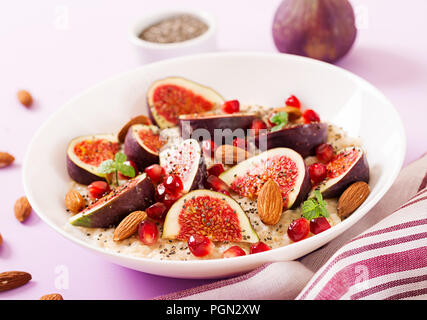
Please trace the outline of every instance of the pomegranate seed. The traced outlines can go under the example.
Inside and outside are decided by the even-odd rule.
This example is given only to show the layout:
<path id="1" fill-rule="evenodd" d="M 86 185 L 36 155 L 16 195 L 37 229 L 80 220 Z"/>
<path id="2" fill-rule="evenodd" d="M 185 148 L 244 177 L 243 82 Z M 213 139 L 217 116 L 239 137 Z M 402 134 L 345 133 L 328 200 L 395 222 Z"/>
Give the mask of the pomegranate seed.
<path id="1" fill-rule="evenodd" d="M 181 193 L 173 194 L 166 193 L 162 202 L 167 207 L 168 211 L 172 205 L 180 198 L 182 197 L 182 195 Z"/>
<path id="2" fill-rule="evenodd" d="M 165 204 L 160 202 L 156 202 L 145 210 L 146 213 L 148 217 L 155 220 L 159 220 L 159 221 L 163 220 L 166 215 L 168 208 Z"/>
<path id="3" fill-rule="evenodd" d="M 219 177 L 219 176 L 223 171 L 224 173 L 224 168 L 223 164 L 219 163 L 211 166 L 207 171 L 208 171 L 208 175 L 213 175 Z"/>
<path id="4" fill-rule="evenodd" d="M 250 130 L 251 129 L 254 130 L 254 135 L 258 135 L 260 130 L 267 129 L 267 124 L 266 126 L 265 122 L 260 119 L 256 119 L 252 122 Z"/>
<path id="5" fill-rule="evenodd" d="M 164 199 L 166 194 L 166 189 L 163 183 L 159 183 L 161 184 L 158 184 L 155 191 L 154 198 L 157 202 L 163 202 Z"/>
<path id="6" fill-rule="evenodd" d="M 319 218 L 315 218 L 310 221 L 310 230 L 313 234 L 317 234 L 322 232 L 330 228 L 332 228 L 331 227 L 328 221 L 325 217 L 317 217 Z"/>
<path id="7" fill-rule="evenodd" d="M 208 188 L 210 188 L 215 191 L 223 193 L 229 195 L 231 190 L 227 184 L 219 178 L 217 176 L 211 175 L 207 177 L 206 183 Z M 226 192 L 228 193 L 224 193 L 224 191 Z"/>
<path id="8" fill-rule="evenodd" d="M 99 199 L 104 195 L 109 192 L 110 192 L 110 186 L 104 181 L 96 181 L 87 186 L 89 194 L 92 199 Z"/>
<path id="9" fill-rule="evenodd" d="M 145 244 L 148 245 L 154 244 L 158 240 L 159 234 L 157 227 L 157 225 L 152 221 L 149 220 L 145 220 L 140 223 L 138 230 L 139 240 Z"/>
<path id="10" fill-rule="evenodd" d="M 262 252 L 267 251 L 272 249 L 269 246 L 262 242 L 257 242 L 259 243 L 252 244 L 250 247 L 250 254 L 253 254 Z"/>
<path id="11" fill-rule="evenodd" d="M 176 194 L 182 191 L 183 189 L 183 185 L 182 181 L 180 177 L 176 175 L 171 175 L 167 177 L 164 183 L 165 189 L 166 187 L 167 192 L 174 194 Z"/>
<path id="12" fill-rule="evenodd" d="M 308 169 L 311 180 L 315 183 L 319 183 L 323 181 L 327 176 L 327 169 L 325 165 L 321 163 L 315 163 L 311 165 L 310 165 Z"/>
<path id="13" fill-rule="evenodd" d="M 225 102 L 222 107 L 223 112 L 230 114 L 237 112 L 239 112 L 240 108 L 240 104 L 238 100 L 231 100 Z"/>
<path id="14" fill-rule="evenodd" d="M 241 247 L 237 246 L 233 246 L 231 247 L 225 251 L 223 253 L 222 257 L 225 258 L 230 258 L 239 256 L 243 256 L 247 254 L 246 253 Z"/>
<path id="15" fill-rule="evenodd" d="M 226 190 L 220 190 L 219 192 L 225 195 L 230 196 L 232 195 Z"/>
<path id="16" fill-rule="evenodd" d="M 290 106 L 298 108 L 301 108 L 301 104 L 299 100 L 296 96 L 292 95 L 286 100 L 285 104 L 286 106 Z"/>
<path id="17" fill-rule="evenodd" d="M 233 146 L 243 149 L 247 150 L 247 140 L 243 138 L 235 138 L 233 141 Z"/>
<path id="18" fill-rule="evenodd" d="M 202 235 L 194 234 L 189 237 L 188 242 L 187 240 L 189 250 L 191 251 L 194 256 L 198 257 L 202 257 L 207 255 L 211 253 L 214 247 L 214 245 L 211 240 L 207 237 Z"/>
<path id="19" fill-rule="evenodd" d="M 309 110 L 304 111 L 302 115 L 304 119 L 304 122 L 307 123 L 316 122 L 320 122 L 320 118 L 318 114 L 313 110 L 311 109 L 307 109 Z"/>
<path id="20" fill-rule="evenodd" d="M 137 166 L 133 161 L 129 160 L 128 160 L 124 162 L 125 165 L 132 166 L 134 168 L 135 172 L 135 176 L 137 176 L 139 171 Z M 133 177 L 130 177 L 126 176 L 119 172 L 118 174 L 120 179 L 130 179 Z"/>
<path id="21" fill-rule="evenodd" d="M 157 164 L 154 164 L 150 166 L 145 168 L 145 172 L 152 182 L 152 183 L 157 184 L 163 181 L 164 175 L 165 177 L 165 172 L 164 168 Z"/>
<path id="22" fill-rule="evenodd" d="M 217 148 L 217 146 L 214 141 L 210 140 L 204 140 L 202 143 L 202 148 L 204 155 L 213 159 L 215 156 L 215 152 Z"/>
<path id="23" fill-rule="evenodd" d="M 330 161 L 334 156 L 334 151 L 332 145 L 325 143 L 321 144 L 316 147 L 316 156 L 321 162 L 326 163 Z"/>
<path id="24" fill-rule="evenodd" d="M 291 223 L 288 228 L 287 233 L 290 239 L 295 242 L 305 239 L 308 235 L 310 230 L 310 224 L 308 220 L 304 218 L 301 218 L 297 219 L 292 222 Z"/>

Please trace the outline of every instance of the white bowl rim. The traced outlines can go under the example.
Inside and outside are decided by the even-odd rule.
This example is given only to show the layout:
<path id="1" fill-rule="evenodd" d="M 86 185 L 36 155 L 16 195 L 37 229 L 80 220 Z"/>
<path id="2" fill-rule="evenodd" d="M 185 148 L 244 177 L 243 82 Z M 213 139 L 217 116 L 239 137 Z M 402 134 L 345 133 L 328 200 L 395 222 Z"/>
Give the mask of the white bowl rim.
<path id="1" fill-rule="evenodd" d="M 130 42 L 139 47 L 160 50 L 171 50 L 195 46 L 207 40 L 215 34 L 217 26 L 216 25 L 216 21 L 213 15 L 207 11 L 190 9 L 173 9 L 169 10 L 163 10 L 155 11 L 146 15 L 133 23 L 129 29 L 129 38 Z M 140 38 L 139 34 L 142 30 L 150 25 L 155 21 L 158 21 L 168 17 L 174 16 L 181 14 L 189 14 L 198 18 L 207 24 L 208 28 L 204 33 L 194 38 L 185 41 L 172 43 L 159 43 L 147 41 Z"/>
<path id="2" fill-rule="evenodd" d="M 261 259 L 265 263 L 277 261 L 274 257 L 274 254 L 281 250 L 288 250 L 292 247 L 296 250 L 301 247 L 310 246 L 309 243 L 321 242 L 319 238 L 328 238 L 329 234 L 342 230 L 325 243 L 329 242 L 353 225 L 365 215 L 383 196 L 389 189 L 397 177 L 403 164 L 406 152 L 406 137 L 403 125 L 399 115 L 393 104 L 387 99 L 383 93 L 367 81 L 349 71 L 332 64 L 309 58 L 290 54 L 259 52 L 220 52 L 218 53 L 206 53 L 191 55 L 150 63 L 149 65 L 173 64 L 204 57 L 236 56 L 273 58 L 282 56 L 287 59 L 320 65 L 343 74 L 366 87 L 381 100 L 390 106 L 390 111 L 399 120 L 396 130 L 401 138 L 400 144 L 396 144 L 396 153 L 399 155 L 397 165 L 394 169 L 388 176 L 383 188 L 372 198 L 364 203 L 362 208 L 358 209 L 346 219 L 333 227 L 315 236 L 293 243 L 267 251 L 255 254 L 250 254 L 230 259 L 213 259 L 178 261 L 179 260 L 161 260 L 121 254 L 109 251 L 90 243 L 84 241 L 74 236 L 59 226 L 50 221 L 48 217 L 43 214 L 32 194 L 27 181 L 28 173 L 31 167 L 29 164 L 29 155 L 32 148 L 38 137 L 56 116 L 58 114 L 69 105 L 92 90 L 102 86 L 109 81 L 116 80 L 147 66 L 147 65 L 140 66 L 106 79 L 87 89 L 70 99 L 53 113 L 37 131 L 29 145 L 24 158 L 22 179 L 25 193 L 34 210 L 42 220 L 59 233 L 66 238 L 82 246 L 95 251 L 100 254 L 109 256 L 112 258 L 122 258 L 134 261 L 144 262 L 148 265 L 153 264 L 165 264 L 171 267 L 176 266 L 189 265 L 206 266 L 220 262 L 223 267 L 232 266 L 235 264 L 239 264 L 244 260 L 249 264 Z M 308 251 L 311 252 L 316 249 Z"/>

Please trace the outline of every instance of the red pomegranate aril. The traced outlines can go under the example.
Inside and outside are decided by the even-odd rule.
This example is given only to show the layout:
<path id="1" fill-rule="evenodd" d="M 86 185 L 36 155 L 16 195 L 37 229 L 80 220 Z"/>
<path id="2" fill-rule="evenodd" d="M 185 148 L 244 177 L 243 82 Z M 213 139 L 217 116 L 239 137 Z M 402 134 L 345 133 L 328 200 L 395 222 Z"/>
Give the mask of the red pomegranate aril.
<path id="1" fill-rule="evenodd" d="M 202 235 L 195 234 L 190 236 L 187 242 L 188 243 L 188 247 L 190 251 L 194 256 L 199 257 L 203 257 L 211 253 L 214 247 L 214 245 L 212 241 L 207 237 Z"/>
<path id="2" fill-rule="evenodd" d="M 135 173 L 134 177 L 137 176 L 139 171 L 137 166 L 133 161 L 129 160 L 128 160 L 123 163 L 124 164 L 130 166 L 132 166 L 134 169 Z M 118 174 L 120 179 L 130 179 L 133 177 L 130 177 L 126 176 L 119 172 L 119 174 Z"/>
<path id="3" fill-rule="evenodd" d="M 157 230 L 157 226 L 153 221 L 147 220 L 145 220 L 140 223 L 138 230 L 139 240 L 145 244 L 147 245 L 151 245 L 157 242 L 159 235 L 158 228 Z"/>
<path id="4" fill-rule="evenodd" d="M 166 194 L 166 189 L 163 183 L 159 183 L 161 184 L 158 184 L 155 190 L 154 199 L 158 202 L 163 202 L 164 198 Z"/>
<path id="5" fill-rule="evenodd" d="M 159 221 L 163 220 L 166 215 L 168 208 L 165 204 L 160 202 L 156 202 L 145 210 L 146 213 L 148 217 L 155 220 L 159 220 Z"/>
<path id="6" fill-rule="evenodd" d="M 315 164 L 311 164 L 308 169 L 311 180 L 315 183 L 319 183 L 323 181 L 327 176 L 327 169 L 325 165 L 321 163 L 313 163 Z"/>
<path id="7" fill-rule="evenodd" d="M 224 193 L 225 190 L 228 194 L 226 195 L 229 195 L 231 190 L 227 184 L 219 178 L 217 176 L 211 175 L 209 175 L 206 181 L 207 187 L 212 189 L 212 190 L 226 194 L 227 193 Z"/>
<path id="8" fill-rule="evenodd" d="M 247 150 L 247 140 L 243 138 L 235 138 L 233 141 L 233 146 L 243 149 Z"/>
<path id="9" fill-rule="evenodd" d="M 227 101 L 223 104 L 222 109 L 223 112 L 230 114 L 237 112 L 239 112 L 240 108 L 240 104 L 238 100 L 229 100 L 231 101 Z"/>
<path id="10" fill-rule="evenodd" d="M 169 210 L 172 205 L 180 198 L 181 198 L 183 194 L 179 193 L 175 194 L 172 194 L 166 193 L 162 202 L 167 208 Z"/>
<path id="11" fill-rule="evenodd" d="M 310 224 L 308 220 L 304 218 L 300 218 L 291 222 L 291 223 L 288 228 L 287 233 L 289 237 L 292 241 L 296 242 L 300 241 L 304 239 L 308 236 L 310 229 Z"/>
<path id="12" fill-rule="evenodd" d="M 164 183 L 165 189 L 166 187 L 167 192 L 174 194 L 176 194 L 182 191 L 183 189 L 183 185 L 182 181 L 180 177 L 176 175 L 171 175 L 167 177 Z"/>
<path id="13" fill-rule="evenodd" d="M 217 146 L 214 141 L 210 140 L 204 140 L 202 143 L 202 148 L 204 155 L 213 159 L 215 156 L 215 152 L 217 148 Z"/>
<path id="14" fill-rule="evenodd" d="M 268 129 L 267 128 L 267 126 L 265 122 L 260 119 L 256 119 L 252 122 L 250 130 L 251 129 L 254 130 L 254 135 L 259 135 L 260 130 Z"/>
<path id="15" fill-rule="evenodd" d="M 110 186 L 104 181 L 94 181 L 96 182 L 92 182 L 87 188 L 88 188 L 89 196 L 93 199 L 99 199 L 104 195 L 109 192 L 110 192 Z"/>
<path id="16" fill-rule="evenodd" d="M 225 258 L 230 258 L 235 257 L 242 256 L 246 255 L 246 253 L 241 247 L 237 246 L 233 246 L 224 251 L 222 257 Z"/>
<path id="17" fill-rule="evenodd" d="M 331 144 L 323 143 L 316 147 L 316 156 L 321 162 L 326 163 L 330 161 L 331 161 L 334 156 L 334 150 Z"/>
<path id="18" fill-rule="evenodd" d="M 206 171 L 208 171 L 208 175 L 213 175 L 218 177 L 220 174 L 224 172 L 224 168 L 223 164 L 219 163 L 213 165 Z"/>
<path id="19" fill-rule="evenodd" d="M 331 226 L 328 221 L 325 217 L 317 217 L 319 218 L 315 218 L 310 221 L 310 230 L 313 234 L 317 234 L 322 232 L 330 228 L 331 228 Z"/>
<path id="20" fill-rule="evenodd" d="M 301 108 L 301 104 L 299 100 L 296 96 L 292 95 L 286 100 L 286 103 L 285 101 L 286 106 L 290 106 L 298 108 Z"/>
<path id="21" fill-rule="evenodd" d="M 162 167 L 158 164 L 154 164 L 150 166 L 145 168 L 145 170 L 144 170 L 147 175 L 154 184 L 157 184 L 162 182 L 165 176 L 165 171 L 163 167 Z"/>
<path id="22" fill-rule="evenodd" d="M 266 251 L 271 250 L 271 248 L 263 242 L 257 242 L 259 243 L 252 244 L 250 247 L 250 254 L 253 254 L 262 252 Z"/>
<path id="23" fill-rule="evenodd" d="M 305 110 L 302 115 L 304 119 L 304 122 L 307 123 L 316 122 L 320 122 L 320 118 L 318 114 L 313 110 L 311 109 L 307 109 L 309 110 Z"/>

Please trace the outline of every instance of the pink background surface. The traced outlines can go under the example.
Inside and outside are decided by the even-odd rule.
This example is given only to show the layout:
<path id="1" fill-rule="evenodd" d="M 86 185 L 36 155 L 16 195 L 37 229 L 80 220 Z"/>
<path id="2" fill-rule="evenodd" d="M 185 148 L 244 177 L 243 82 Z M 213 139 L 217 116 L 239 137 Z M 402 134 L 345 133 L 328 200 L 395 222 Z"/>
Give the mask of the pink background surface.
<path id="1" fill-rule="evenodd" d="M 87 1 L 64 0 L 28 1 L 6 1 L 0 3 L 0 38 L 1 42 L 0 61 L 0 150 L 9 152 L 17 158 L 14 165 L 0 171 L 1 190 L 0 197 L 0 232 L 5 240 L 0 250 L 0 271 L 21 270 L 30 272 L 34 279 L 24 287 L 0 294 L 0 299 L 37 299 L 45 293 L 60 292 L 67 299 L 145 299 L 208 282 L 201 280 L 187 280 L 159 277 L 130 270 L 105 261 L 92 253 L 68 241 L 44 224 L 35 213 L 23 225 L 14 218 L 13 209 L 16 199 L 23 195 L 21 168 L 26 149 L 33 135 L 50 114 L 76 94 L 108 77 L 131 69 L 141 64 L 134 47 L 128 42 L 127 33 L 130 23 L 150 11 L 175 7 L 177 0 Z M 356 43 L 351 52 L 337 64 L 361 76 L 382 90 L 398 109 L 407 133 L 407 152 L 405 165 L 427 151 L 426 127 L 427 105 L 427 42 L 424 35 L 427 30 L 425 15 L 427 4 L 426 0 L 411 0 L 411 5 L 406 8 L 400 0 L 352 1 L 358 13 L 360 28 Z M 273 14 L 281 0 L 225 0 L 209 1 L 186 0 L 178 2 L 180 8 L 203 9 L 215 14 L 218 24 L 218 49 L 222 51 L 234 50 L 276 52 L 270 32 Z M 16 91 L 24 87 L 32 93 L 36 101 L 31 109 L 24 108 L 16 101 Z M 64 11 L 68 12 L 68 24 L 61 24 L 60 16 Z M 379 131 L 382 119 L 378 119 Z"/>

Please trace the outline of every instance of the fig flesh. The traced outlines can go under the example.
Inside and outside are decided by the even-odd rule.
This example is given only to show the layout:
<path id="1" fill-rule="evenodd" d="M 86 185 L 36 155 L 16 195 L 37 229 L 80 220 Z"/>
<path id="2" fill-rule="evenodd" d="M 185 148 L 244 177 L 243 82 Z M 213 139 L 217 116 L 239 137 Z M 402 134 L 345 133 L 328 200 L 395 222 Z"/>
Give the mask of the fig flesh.
<path id="1" fill-rule="evenodd" d="M 106 175 L 98 173 L 98 168 L 103 161 L 111 159 L 114 159 L 115 154 L 119 151 L 120 147 L 117 138 L 113 135 L 93 135 L 74 138 L 67 147 L 67 170 L 71 178 L 78 183 L 88 185 L 95 181 L 106 180 Z"/>
<path id="2" fill-rule="evenodd" d="M 289 148 L 276 148 L 267 151 L 241 162 L 223 173 L 218 177 L 222 180 L 234 191 L 240 195 L 252 199 L 257 197 L 263 185 L 270 179 L 274 180 L 279 186 L 283 199 L 284 208 L 295 208 L 306 198 L 311 189 L 311 183 L 307 169 L 303 159 L 300 154 Z"/>
<path id="3" fill-rule="evenodd" d="M 162 129 L 178 125 L 178 117 L 184 114 L 210 112 L 223 104 L 224 100 L 217 92 L 207 87 L 192 81 L 178 77 L 170 77 L 165 79 L 159 80 L 153 83 L 148 90 L 147 95 L 147 102 L 149 109 L 150 116 L 155 123 Z"/>
<path id="4" fill-rule="evenodd" d="M 260 240 L 252 227 L 248 218 L 243 210 L 237 202 L 232 198 L 221 193 L 209 190 L 196 190 L 187 194 L 174 203 L 168 212 L 164 222 L 162 238 L 167 239 L 176 239 L 185 241 L 192 235 L 196 234 L 206 236 L 213 241 L 226 241 L 255 243 Z"/>

